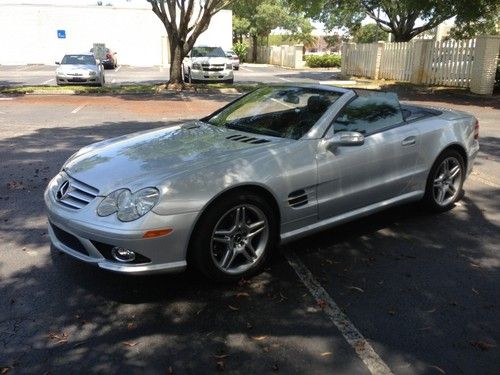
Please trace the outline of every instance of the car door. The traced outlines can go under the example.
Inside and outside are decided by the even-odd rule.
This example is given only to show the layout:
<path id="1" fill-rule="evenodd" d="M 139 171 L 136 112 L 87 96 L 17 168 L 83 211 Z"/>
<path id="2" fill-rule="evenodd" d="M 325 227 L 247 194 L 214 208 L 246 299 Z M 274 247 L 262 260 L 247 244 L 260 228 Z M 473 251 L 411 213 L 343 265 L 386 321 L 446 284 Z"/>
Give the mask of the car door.
<path id="1" fill-rule="evenodd" d="M 318 174 L 318 212 L 320 220 L 336 216 L 400 196 L 412 191 L 412 182 L 415 172 L 419 144 L 418 140 L 419 136 L 418 129 L 412 125 L 404 122 L 397 97 L 383 93 L 372 93 L 366 96 L 358 97 L 344 107 L 334 121 L 326 137 L 344 131 L 357 131 L 364 135 L 365 139 L 363 144 L 355 146 L 339 146 L 333 150 L 320 148 L 317 156 Z"/>

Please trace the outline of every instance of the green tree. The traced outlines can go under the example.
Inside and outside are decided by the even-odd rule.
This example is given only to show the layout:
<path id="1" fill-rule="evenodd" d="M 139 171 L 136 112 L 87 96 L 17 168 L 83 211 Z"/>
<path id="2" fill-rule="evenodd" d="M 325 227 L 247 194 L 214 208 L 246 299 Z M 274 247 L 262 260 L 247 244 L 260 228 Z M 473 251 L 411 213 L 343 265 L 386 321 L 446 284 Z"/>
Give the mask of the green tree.
<path id="1" fill-rule="evenodd" d="M 169 39 L 170 47 L 170 76 L 168 84 L 177 88 L 184 87 L 182 72 L 182 62 L 192 48 L 200 34 L 207 30 L 211 19 L 215 14 L 230 4 L 233 0 L 206 0 L 202 1 L 190 0 L 146 0 L 151 4 L 152 10 L 164 25 Z"/>
<path id="2" fill-rule="evenodd" d="M 371 43 L 376 42 L 380 40 L 387 40 L 387 32 L 382 30 L 375 24 L 367 24 L 354 29 L 352 33 L 353 41 L 356 43 Z"/>
<path id="3" fill-rule="evenodd" d="M 457 25 L 451 29 L 449 37 L 452 39 L 469 39 L 481 34 L 496 35 L 500 35 L 500 7 L 497 14 L 490 17 L 482 17 L 476 20 L 472 21 L 461 22 L 459 21 Z"/>
<path id="4" fill-rule="evenodd" d="M 270 35 L 271 31 L 279 27 L 289 32 L 291 37 L 296 40 L 303 42 L 311 39 L 310 36 L 312 29 L 310 22 L 304 18 L 303 14 L 299 11 L 292 11 L 286 0 L 246 0 L 233 2 L 232 8 L 234 16 L 238 18 L 238 33 L 241 35 L 248 35 L 252 41 L 252 60 L 255 61 L 257 57 L 257 52 L 258 40 L 266 38 Z M 240 20 L 247 20 L 245 23 Z M 240 28 L 243 24 L 246 27 Z"/>
<path id="5" fill-rule="evenodd" d="M 408 41 L 420 34 L 435 27 L 446 20 L 455 16 L 458 26 L 484 19 L 490 19 L 500 14 L 500 0 L 494 0 L 360 0 L 313 0 L 305 2 L 301 0 L 287 0 L 298 9 L 306 11 L 308 15 L 324 22 L 327 28 L 343 27 L 350 30 L 361 22 L 364 18 L 369 17 L 376 21 L 378 26 L 384 31 L 392 33 L 396 42 Z"/>
<path id="6" fill-rule="evenodd" d="M 233 14 L 232 20 L 233 34 L 233 43 L 237 43 L 238 42 L 242 43 L 243 41 L 243 37 L 247 35 L 248 35 L 251 25 L 250 21 L 248 19 L 239 17 Z"/>

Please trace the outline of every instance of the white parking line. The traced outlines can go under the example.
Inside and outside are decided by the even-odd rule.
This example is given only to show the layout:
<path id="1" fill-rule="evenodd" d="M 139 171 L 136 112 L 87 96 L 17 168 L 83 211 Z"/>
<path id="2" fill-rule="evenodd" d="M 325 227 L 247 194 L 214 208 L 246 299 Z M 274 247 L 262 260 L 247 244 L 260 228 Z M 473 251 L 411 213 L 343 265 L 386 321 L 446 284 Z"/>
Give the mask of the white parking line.
<path id="1" fill-rule="evenodd" d="M 380 358 L 373 348 L 333 300 L 308 269 L 291 249 L 286 249 L 283 253 L 289 264 L 293 269 L 319 305 L 323 306 L 323 312 L 327 315 L 344 337 L 367 367 L 371 374 L 383 375 L 382 374 L 392 375 L 392 372 L 385 362 Z"/>
<path id="2" fill-rule="evenodd" d="M 492 181 L 487 178 L 483 177 L 479 172 L 472 172 L 470 176 L 471 179 L 475 181 L 480 182 L 488 186 L 496 188 L 500 188 L 500 185 Z"/>
<path id="3" fill-rule="evenodd" d="M 121 68 L 121 65 L 119 66 L 113 70 L 115 71 L 113 72 L 118 72 Z"/>
<path id="4" fill-rule="evenodd" d="M 276 77 L 279 79 L 287 82 L 292 82 L 294 81 L 284 78 L 280 77 Z"/>
<path id="5" fill-rule="evenodd" d="M 0 97 L 0 101 L 10 101 L 15 99 L 11 97 Z"/>
<path id="6" fill-rule="evenodd" d="M 41 85 L 45 85 L 55 80 L 53 77 L 52 79 L 50 79 L 41 83 L 43 84 Z"/>
<path id="7" fill-rule="evenodd" d="M 71 113 L 74 114 L 78 113 L 80 110 L 84 108 L 87 104 L 84 104 L 74 109 Z"/>

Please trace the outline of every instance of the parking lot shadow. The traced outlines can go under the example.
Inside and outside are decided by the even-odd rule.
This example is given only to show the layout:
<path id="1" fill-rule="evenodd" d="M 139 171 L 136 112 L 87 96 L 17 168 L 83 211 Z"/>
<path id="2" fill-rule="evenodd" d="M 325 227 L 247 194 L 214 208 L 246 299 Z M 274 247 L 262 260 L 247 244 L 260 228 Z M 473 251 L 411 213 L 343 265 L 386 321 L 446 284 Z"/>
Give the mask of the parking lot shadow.
<path id="1" fill-rule="evenodd" d="M 109 373 L 212 373 L 224 370 L 233 373 L 310 373 L 365 374 L 367 370 L 301 283 L 282 257 L 276 256 L 268 269 L 256 278 L 233 285 L 212 284 L 193 272 L 171 276 L 128 277 L 105 272 L 77 262 L 49 248 L 42 195 L 49 178 L 56 174 L 64 161 L 79 148 L 93 142 L 137 131 L 166 126 L 164 122 L 125 122 L 102 122 L 93 126 L 41 128 L 31 133 L 0 140 L 1 173 L 0 178 L 0 239 L 2 255 L 0 259 L 0 366 L 26 373 L 104 372 Z M 288 244 L 283 251 L 294 250 L 396 373 L 430 373 L 438 368 L 447 373 L 494 373 L 499 362 L 500 323 L 499 312 L 500 261 L 498 250 L 500 231 L 498 220 L 500 189 L 475 187 L 453 211 L 432 216 L 414 204 L 396 208 Z"/>

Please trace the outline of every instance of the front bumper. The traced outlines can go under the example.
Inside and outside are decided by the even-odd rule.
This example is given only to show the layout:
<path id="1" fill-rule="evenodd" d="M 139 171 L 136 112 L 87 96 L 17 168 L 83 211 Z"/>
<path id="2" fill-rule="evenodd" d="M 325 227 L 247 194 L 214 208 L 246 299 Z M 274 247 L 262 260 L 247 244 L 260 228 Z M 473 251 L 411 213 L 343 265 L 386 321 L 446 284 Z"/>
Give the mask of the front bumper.
<path id="1" fill-rule="evenodd" d="M 99 76 L 75 76 L 57 75 L 56 77 L 57 83 L 62 84 L 96 84 L 100 82 Z"/>
<path id="2" fill-rule="evenodd" d="M 192 80 L 203 81 L 225 81 L 229 80 L 234 79 L 233 69 L 223 69 L 225 70 L 217 71 L 192 70 L 191 71 L 191 76 Z"/>
<path id="3" fill-rule="evenodd" d="M 62 205 L 54 199 L 50 183 L 44 195 L 49 221 L 48 232 L 52 245 L 59 250 L 81 261 L 95 265 L 103 269 L 126 274 L 150 274 L 183 271 L 186 267 L 186 253 L 191 231 L 198 213 L 189 213 L 170 215 L 158 215 L 152 211 L 136 221 L 123 224 L 113 217 L 100 218 L 96 213 L 97 206 L 103 198 L 97 197 L 85 207 L 78 209 L 73 209 Z M 133 263 L 125 263 L 114 259 L 110 253 L 110 249 L 115 246 L 125 248 L 133 251 L 139 255 Z M 163 228 L 174 228 L 173 232 L 166 236 L 146 239 L 142 237 L 146 231 Z"/>

